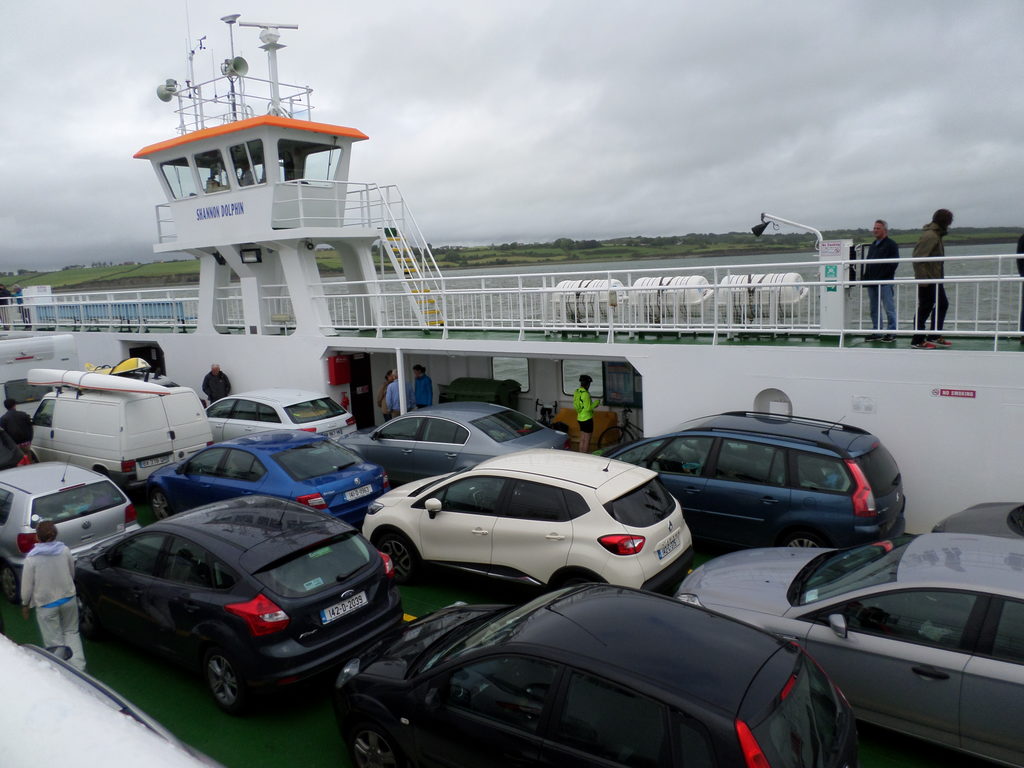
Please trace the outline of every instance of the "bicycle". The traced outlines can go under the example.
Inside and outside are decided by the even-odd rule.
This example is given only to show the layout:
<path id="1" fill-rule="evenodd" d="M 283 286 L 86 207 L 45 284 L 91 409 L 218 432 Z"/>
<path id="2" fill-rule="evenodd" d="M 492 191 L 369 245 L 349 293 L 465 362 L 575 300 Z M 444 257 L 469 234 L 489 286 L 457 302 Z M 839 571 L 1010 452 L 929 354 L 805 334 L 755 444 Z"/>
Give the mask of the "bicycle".
<path id="1" fill-rule="evenodd" d="M 554 412 L 558 409 L 558 401 L 553 402 L 550 407 L 543 404 L 538 398 L 535 403 L 535 407 L 539 413 L 538 421 L 541 425 L 554 430 L 565 433 L 569 433 L 569 426 L 561 421 L 553 421 Z"/>
<path id="2" fill-rule="evenodd" d="M 627 407 L 622 410 L 623 418 L 623 423 L 620 425 L 613 425 L 602 432 L 598 439 L 597 444 L 598 450 L 602 450 L 623 442 L 632 442 L 641 438 L 642 434 L 637 426 L 631 423 L 629 415 L 633 411 Z"/>

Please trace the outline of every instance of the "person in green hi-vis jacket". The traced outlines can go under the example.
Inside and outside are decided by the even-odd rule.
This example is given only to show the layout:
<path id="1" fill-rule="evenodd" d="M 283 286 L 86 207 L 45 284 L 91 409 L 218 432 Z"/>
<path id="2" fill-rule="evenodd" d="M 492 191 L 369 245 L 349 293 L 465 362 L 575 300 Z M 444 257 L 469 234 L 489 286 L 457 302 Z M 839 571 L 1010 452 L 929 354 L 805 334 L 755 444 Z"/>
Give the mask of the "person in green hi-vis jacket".
<path id="1" fill-rule="evenodd" d="M 592 379 L 589 375 L 584 374 L 579 377 L 580 386 L 575 390 L 573 401 L 577 415 L 580 431 L 579 452 L 589 453 L 590 442 L 594 427 L 593 413 L 596 407 L 600 404 L 600 400 L 591 398 L 589 389 Z"/>

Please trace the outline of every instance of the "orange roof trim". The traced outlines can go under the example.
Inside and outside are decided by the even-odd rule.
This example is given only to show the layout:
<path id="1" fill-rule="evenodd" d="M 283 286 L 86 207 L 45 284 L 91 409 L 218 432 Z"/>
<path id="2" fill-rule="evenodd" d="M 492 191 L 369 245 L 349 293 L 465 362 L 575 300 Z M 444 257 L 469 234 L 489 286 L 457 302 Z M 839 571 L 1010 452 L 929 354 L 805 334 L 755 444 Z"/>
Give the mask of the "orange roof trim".
<path id="1" fill-rule="evenodd" d="M 357 129 L 341 126 L 270 115 L 264 115 L 193 132 L 145 147 L 133 155 L 134 158 L 143 158 L 156 153 L 205 139 L 244 131 L 256 127 L 268 126 L 288 128 L 351 138 L 357 141 L 368 139 L 367 135 Z"/>

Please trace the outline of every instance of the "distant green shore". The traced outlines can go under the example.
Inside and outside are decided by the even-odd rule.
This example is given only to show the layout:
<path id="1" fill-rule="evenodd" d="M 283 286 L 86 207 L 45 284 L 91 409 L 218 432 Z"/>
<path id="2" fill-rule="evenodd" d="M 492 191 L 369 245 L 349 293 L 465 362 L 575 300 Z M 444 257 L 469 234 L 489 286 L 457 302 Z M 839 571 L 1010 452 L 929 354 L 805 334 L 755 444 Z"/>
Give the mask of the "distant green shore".
<path id="1" fill-rule="evenodd" d="M 782 253 L 813 249 L 814 237 L 806 234 L 778 234 L 757 238 L 747 231 L 723 234 L 696 234 L 654 237 L 640 236 L 622 237 L 599 241 L 563 238 L 547 243 L 508 243 L 484 246 L 430 246 L 440 269 L 455 269 L 550 264 L 627 261 L 642 259 L 697 258 L 708 256 L 736 256 L 778 252 Z M 45 284 L 62 291 L 171 287 L 196 283 L 199 279 L 199 263 L 193 259 L 137 264 L 81 266 L 46 272 L 23 270 L 3 277 L 8 286 L 16 283 L 25 286 Z M 948 245 L 981 245 L 1004 244 L 1013 251 L 1023 229 L 1015 227 L 993 228 L 956 228 L 945 238 Z M 868 229 L 824 231 L 825 239 L 852 239 L 855 243 L 868 242 L 873 238 Z M 317 261 L 322 275 L 341 273 L 340 257 L 333 251 L 318 252 Z M 915 243 L 921 230 L 894 230 L 889 234 L 903 247 Z"/>

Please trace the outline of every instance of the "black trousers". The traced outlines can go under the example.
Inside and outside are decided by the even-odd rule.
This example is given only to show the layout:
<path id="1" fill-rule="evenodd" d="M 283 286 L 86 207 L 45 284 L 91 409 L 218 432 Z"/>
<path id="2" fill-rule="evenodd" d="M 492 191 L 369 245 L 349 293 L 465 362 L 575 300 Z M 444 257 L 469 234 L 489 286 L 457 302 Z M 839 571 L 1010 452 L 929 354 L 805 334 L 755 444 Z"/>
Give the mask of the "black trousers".
<path id="1" fill-rule="evenodd" d="M 918 305 L 915 321 L 915 330 L 921 331 L 925 330 L 942 331 L 949 304 L 944 287 L 942 283 L 917 285 Z M 915 334 L 910 343 L 919 344 L 926 340 L 925 334 Z M 935 340 L 939 335 L 928 335 L 927 340 Z"/>

